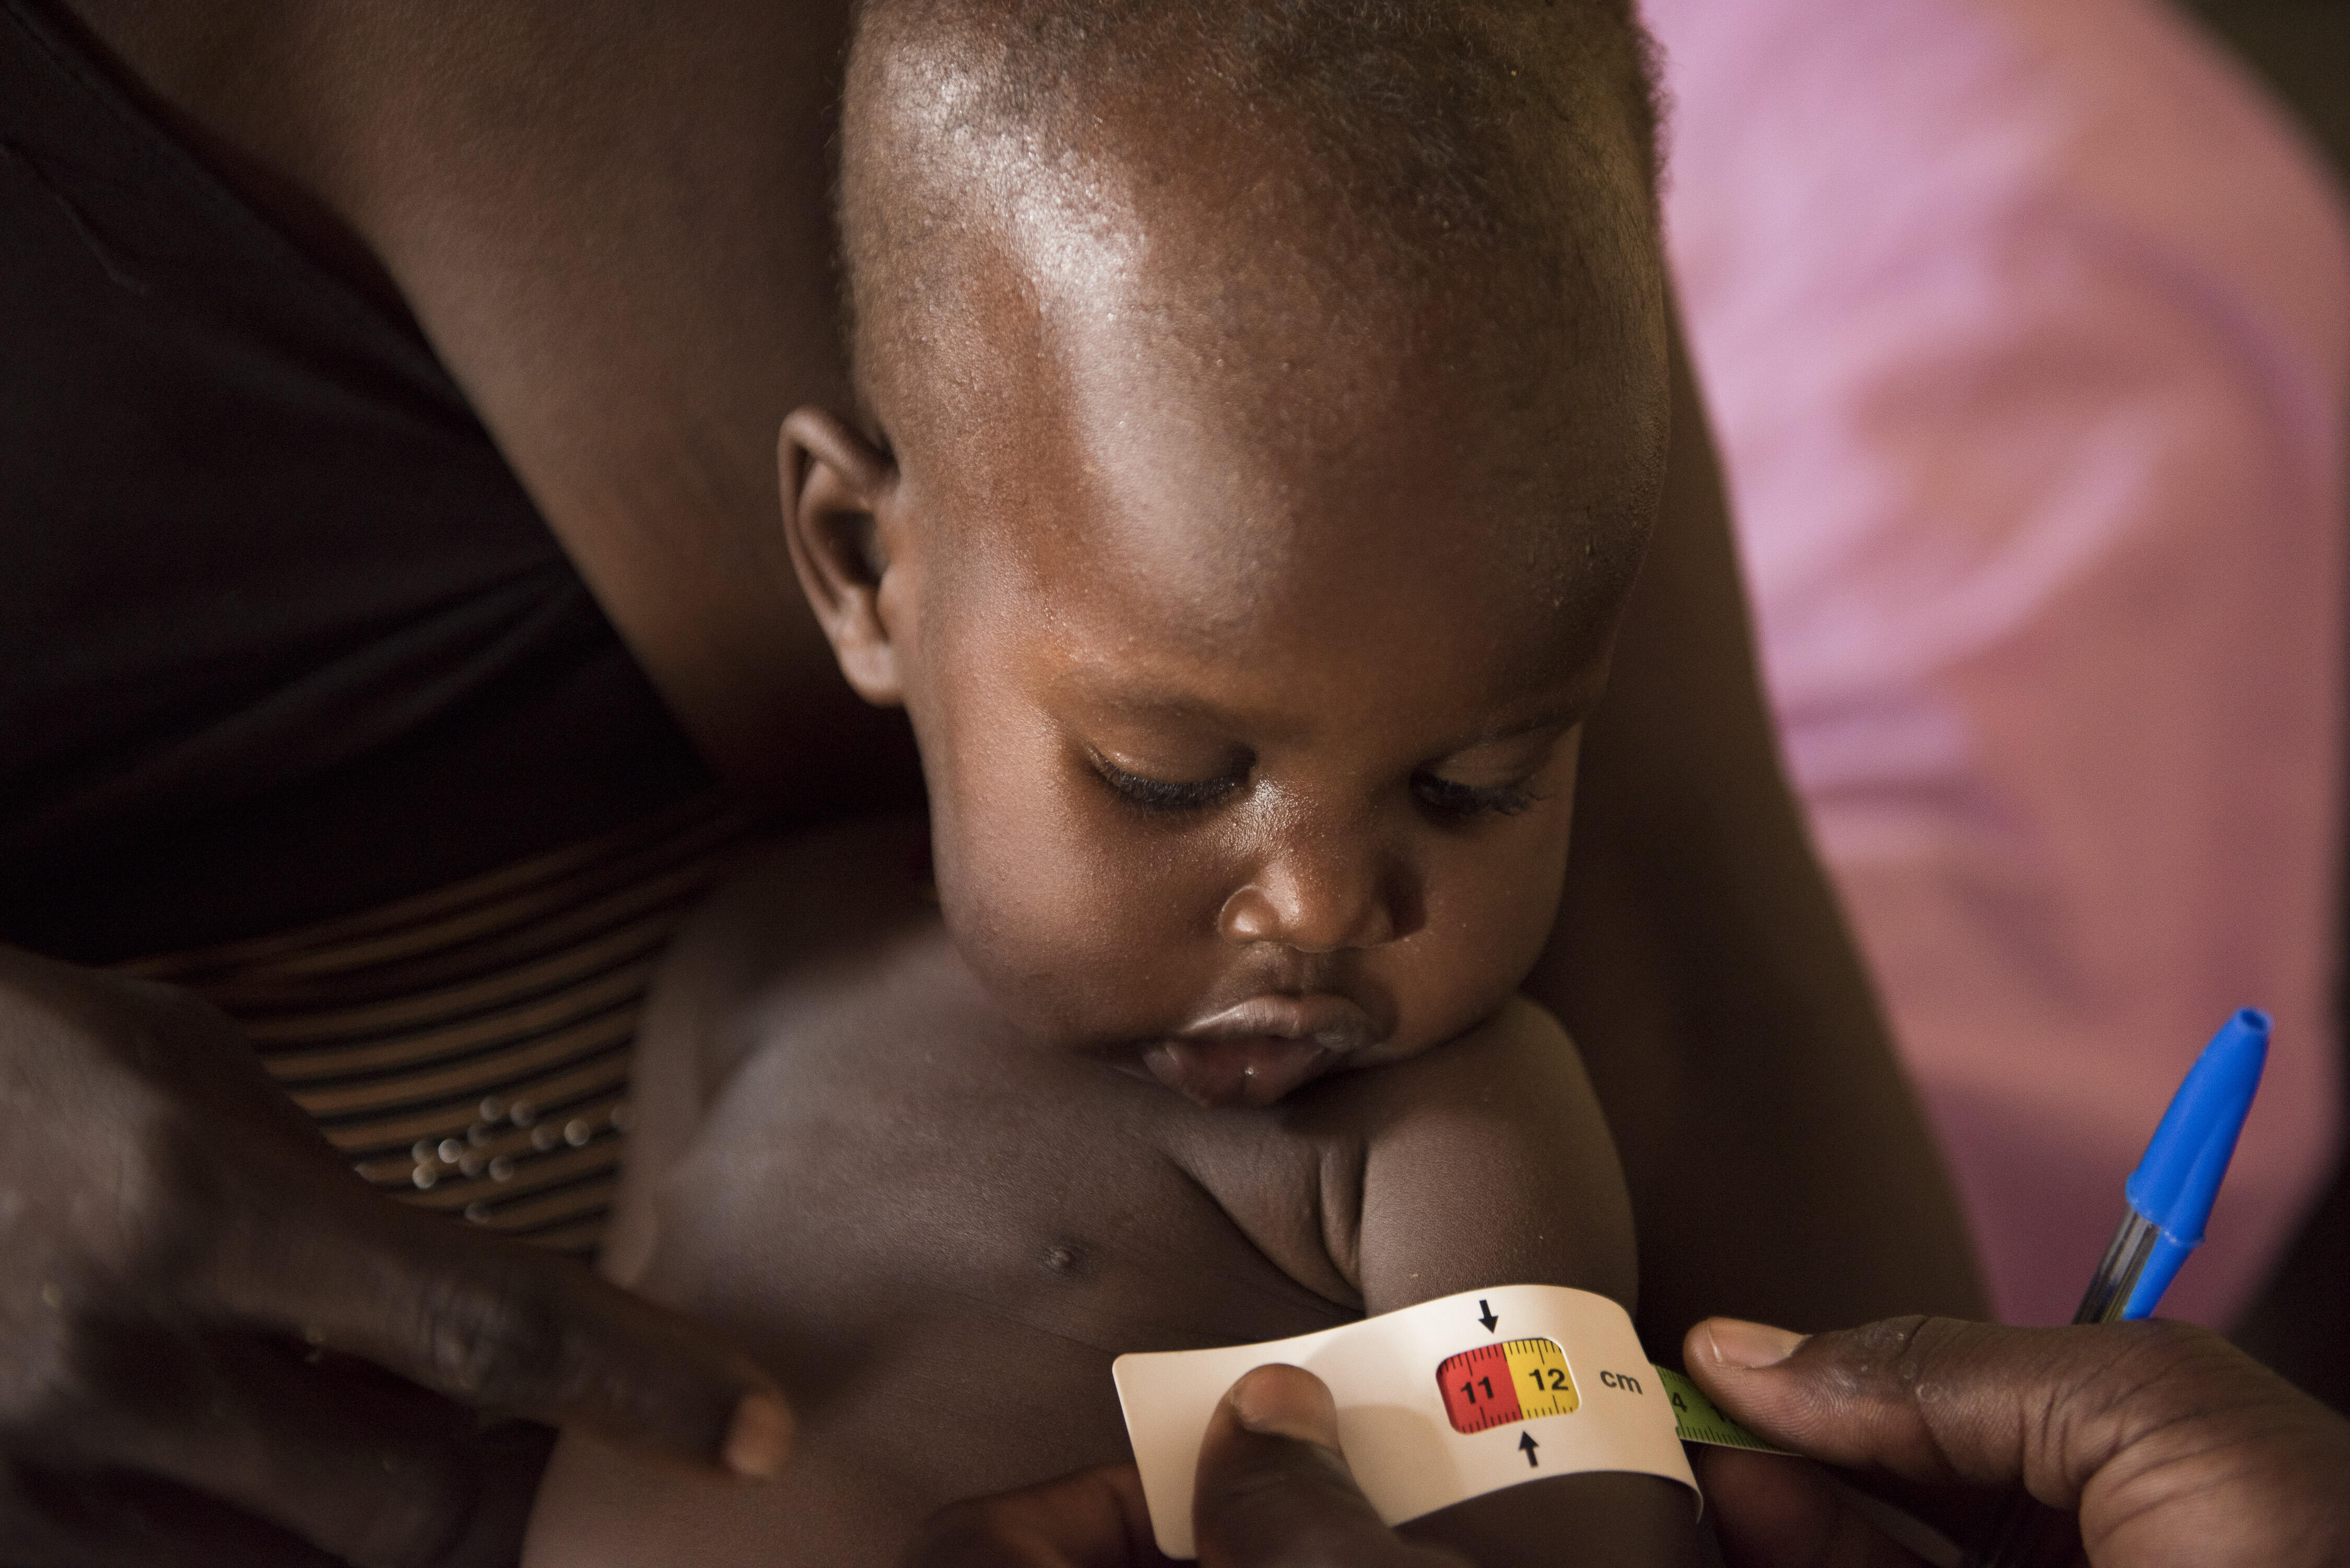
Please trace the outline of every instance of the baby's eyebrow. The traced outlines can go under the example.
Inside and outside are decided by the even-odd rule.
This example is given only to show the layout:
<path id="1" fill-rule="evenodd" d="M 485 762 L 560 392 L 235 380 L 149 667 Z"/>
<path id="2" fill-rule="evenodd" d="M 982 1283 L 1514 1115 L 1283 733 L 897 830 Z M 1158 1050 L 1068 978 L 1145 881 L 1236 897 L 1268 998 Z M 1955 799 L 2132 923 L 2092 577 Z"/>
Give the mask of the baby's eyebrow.
<path id="1" fill-rule="evenodd" d="M 1588 703 L 1575 701 L 1546 709 L 1532 716 L 1478 732 L 1448 749 L 1443 754 L 1450 756 L 1549 732 L 1561 732 L 1581 723 L 1588 715 Z"/>
<path id="2" fill-rule="evenodd" d="M 1297 714 L 1280 719 L 1263 712 L 1227 707 L 1185 689 L 1128 683 L 1098 671 L 1081 669 L 1073 672 L 1086 699 L 1127 718 L 1154 719 L 1201 725 L 1232 734 L 1246 734 L 1260 742 L 1279 742 L 1284 735 L 1314 727 L 1311 718 Z M 1578 679 L 1565 689 L 1554 686 L 1546 691 L 1521 693 L 1519 701 L 1540 700 L 1542 705 L 1448 739 L 1428 754 L 1438 759 L 1539 735 L 1561 733 L 1586 721 L 1599 693 L 1599 682 Z"/>
<path id="3" fill-rule="evenodd" d="M 1195 721 L 1229 728 L 1237 728 L 1251 716 L 1227 709 L 1192 694 L 1123 688 L 1089 680 L 1090 694 L 1099 701 L 1124 713 Z"/>
<path id="4" fill-rule="evenodd" d="M 1563 730 L 1580 721 L 1580 711 L 1555 711 L 1482 733 L 1461 750 L 1482 745 L 1498 743 L 1545 730 Z"/>

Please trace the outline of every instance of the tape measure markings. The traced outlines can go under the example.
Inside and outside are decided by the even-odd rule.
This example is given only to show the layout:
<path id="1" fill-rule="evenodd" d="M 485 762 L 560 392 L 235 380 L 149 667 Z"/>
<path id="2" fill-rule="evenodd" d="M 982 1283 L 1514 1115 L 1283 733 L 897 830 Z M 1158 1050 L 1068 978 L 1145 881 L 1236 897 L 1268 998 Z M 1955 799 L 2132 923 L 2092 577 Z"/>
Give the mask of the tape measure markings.
<path id="1" fill-rule="evenodd" d="M 1178 1560 L 1193 1555 L 1191 1512 L 1201 1437 L 1234 1379 L 1271 1361 L 1296 1366 L 1324 1380 L 1337 1409 L 1341 1441 L 1365 1496 L 1382 1521 L 1397 1524 L 1496 1490 L 1550 1476 L 1605 1471 L 1650 1474 L 1696 1490 L 1666 1384 L 1632 1374 L 1647 1362 L 1627 1312 L 1610 1298 L 1565 1287 L 1513 1285 L 1446 1297 L 1286 1340 L 1191 1351 L 1128 1353 L 1112 1366 L 1159 1551 Z M 1496 1330 L 1506 1320 L 1518 1336 L 1503 1340 Z"/>
<path id="2" fill-rule="evenodd" d="M 1678 1436 L 1684 1442 L 1742 1449 L 1770 1454 L 1784 1454 L 1789 1451 L 1771 1445 L 1722 1414 L 1696 1385 L 1683 1374 L 1659 1365 L 1652 1364 L 1672 1407 Z"/>
<path id="3" fill-rule="evenodd" d="M 1549 1338 L 1523 1338 L 1482 1346 L 1453 1355 L 1439 1365 L 1436 1375 L 1447 1417 L 1455 1431 L 1470 1436 L 1504 1424 L 1575 1412 L 1581 1401 L 1562 1347 Z"/>

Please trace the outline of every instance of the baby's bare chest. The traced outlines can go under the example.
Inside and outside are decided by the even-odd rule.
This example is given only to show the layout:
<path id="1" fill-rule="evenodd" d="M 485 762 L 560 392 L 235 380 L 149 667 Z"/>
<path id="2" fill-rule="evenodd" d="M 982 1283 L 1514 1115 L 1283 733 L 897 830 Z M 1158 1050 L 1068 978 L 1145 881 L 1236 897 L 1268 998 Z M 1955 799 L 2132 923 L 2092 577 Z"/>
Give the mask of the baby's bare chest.
<path id="1" fill-rule="evenodd" d="M 764 1361 L 793 1395 L 804 1436 L 793 1476 L 795 1537 L 826 1518 L 858 1519 L 860 1540 L 878 1517 L 911 1524 L 942 1503 L 1127 1455 L 1109 1366 L 1118 1354 L 1281 1338 L 1347 1320 L 1355 1312 L 1293 1278 L 1317 1231 L 1317 1152 L 1263 1122 L 1168 1134 L 1157 1087 L 1109 1080 L 1097 1068 L 923 1073 L 918 1051 L 895 1072 L 825 1051 L 764 1053 L 740 1070 L 659 1190 L 660 1239 L 644 1288 L 729 1333 Z M 856 1542 L 807 1534 L 807 1561 L 854 1562 Z"/>

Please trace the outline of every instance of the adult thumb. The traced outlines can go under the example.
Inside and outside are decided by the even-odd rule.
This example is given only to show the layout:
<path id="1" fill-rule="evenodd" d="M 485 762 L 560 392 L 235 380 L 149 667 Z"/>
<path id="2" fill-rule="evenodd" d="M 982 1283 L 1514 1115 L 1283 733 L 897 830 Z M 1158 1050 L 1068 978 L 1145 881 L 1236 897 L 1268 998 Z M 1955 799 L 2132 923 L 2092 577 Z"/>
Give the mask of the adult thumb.
<path id="1" fill-rule="evenodd" d="M 1214 1412 L 1203 1439 L 1195 1487 L 1194 1522 L 1201 1568 L 1467 1568 L 1451 1553 L 1407 1544 L 1380 1519 L 1358 1489 L 1340 1450 L 1335 1406 L 1326 1385 L 1299 1367 L 1276 1364 L 1256 1368 L 1239 1380 Z"/>
<path id="2" fill-rule="evenodd" d="M 2350 1560 L 2350 1511 L 2340 1480 L 2350 1472 L 2350 1425 L 2210 1333 L 2164 1321 L 2033 1330 L 1913 1316 L 1805 1338 L 1739 1320 L 1711 1319 L 1692 1328 L 1683 1346 L 1688 1371 L 1725 1411 L 1769 1440 L 1802 1455 L 1931 1485 L 2024 1486 L 2043 1504 L 2079 1512 L 2084 1543 L 2097 1568 L 2168 1568 L 2173 1564 L 2336 1564 Z"/>

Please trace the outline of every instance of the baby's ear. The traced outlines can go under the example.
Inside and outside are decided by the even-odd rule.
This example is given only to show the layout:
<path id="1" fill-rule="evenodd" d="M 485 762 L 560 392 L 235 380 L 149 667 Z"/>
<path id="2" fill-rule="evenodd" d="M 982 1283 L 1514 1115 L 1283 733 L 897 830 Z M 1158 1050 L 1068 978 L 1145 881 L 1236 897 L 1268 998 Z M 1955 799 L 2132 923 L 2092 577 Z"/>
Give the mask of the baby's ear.
<path id="1" fill-rule="evenodd" d="M 803 406 L 784 422 L 777 450 L 788 547 L 800 583 L 850 685 L 865 701 L 879 706 L 899 706 L 904 699 L 898 652 L 882 603 L 882 586 L 892 566 L 881 516 L 898 475 L 893 460 L 847 421 L 827 410 Z"/>

